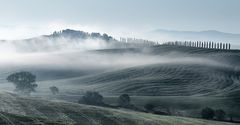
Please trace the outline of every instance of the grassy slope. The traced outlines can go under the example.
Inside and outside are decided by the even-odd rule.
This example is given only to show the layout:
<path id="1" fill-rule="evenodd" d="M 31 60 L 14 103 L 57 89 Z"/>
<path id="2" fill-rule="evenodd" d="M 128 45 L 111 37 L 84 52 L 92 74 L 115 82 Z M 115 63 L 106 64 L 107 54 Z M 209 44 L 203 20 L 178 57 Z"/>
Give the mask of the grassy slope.
<path id="1" fill-rule="evenodd" d="M 206 107 L 210 107 L 216 110 L 217 109 L 223 109 L 227 114 L 226 120 L 230 118 L 228 117 L 229 113 L 233 113 L 233 119 L 237 119 L 240 117 L 239 112 L 240 110 L 239 103 L 237 103 L 233 100 L 229 98 L 217 97 L 207 97 L 179 96 L 132 96 L 131 99 L 131 103 L 139 108 L 144 109 L 144 105 L 148 103 L 150 103 L 156 106 L 155 110 L 159 109 L 163 111 L 169 110 L 172 115 L 182 116 L 191 117 L 201 117 L 201 110 Z M 117 105 L 118 103 L 118 97 L 116 96 L 107 96 L 109 97 L 105 97 L 105 102 L 112 105 Z"/>
<path id="2" fill-rule="evenodd" d="M 97 107 L 64 102 L 51 102 L 46 100 L 25 98 L 19 97 L 11 94 L 1 93 L 0 97 L 1 97 L 0 109 L 3 111 L 0 115 L 0 123 L 5 124 L 9 124 L 13 123 L 19 125 L 33 125 L 37 124 L 56 125 L 65 124 L 69 125 L 73 124 L 84 125 L 233 125 L 235 124 L 213 121 L 203 120 L 199 119 L 179 117 L 154 115 L 146 113 L 143 113 L 125 110 L 121 110 Z"/>

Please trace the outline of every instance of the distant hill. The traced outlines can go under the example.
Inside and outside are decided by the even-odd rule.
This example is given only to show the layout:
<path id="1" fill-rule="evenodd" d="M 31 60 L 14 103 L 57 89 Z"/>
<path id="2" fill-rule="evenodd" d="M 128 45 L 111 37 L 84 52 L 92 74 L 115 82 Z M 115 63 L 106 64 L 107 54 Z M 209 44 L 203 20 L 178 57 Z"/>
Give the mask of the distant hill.
<path id="1" fill-rule="evenodd" d="M 214 30 L 198 31 L 183 31 L 169 30 L 161 29 L 158 29 L 151 31 L 147 33 L 146 32 L 146 36 L 152 37 L 156 39 L 163 40 L 180 40 L 184 41 L 188 40 L 197 41 L 206 41 L 223 42 L 229 42 L 235 45 L 236 47 L 234 48 L 240 48 L 240 34 L 227 33 Z"/>
<path id="2" fill-rule="evenodd" d="M 140 47 L 144 47 L 154 45 L 154 42 L 146 41 L 142 42 L 144 41 L 140 39 L 135 39 L 130 42 L 131 41 L 125 42 L 116 40 L 116 39 L 109 35 L 105 33 L 102 33 L 104 34 L 94 32 L 90 33 L 82 31 L 74 30 L 70 29 L 66 29 L 64 30 L 58 31 L 54 31 L 52 34 L 48 35 L 44 35 L 27 39 L 15 40 L 0 40 L 0 43 L 1 47 L 6 48 L 10 48 L 7 50 L 14 50 L 18 52 L 36 52 L 40 51 L 42 52 L 57 51 L 64 50 L 64 51 L 68 50 L 72 51 L 73 50 L 93 50 L 99 49 L 120 48 Z"/>
<path id="3" fill-rule="evenodd" d="M 44 35 L 32 38 L 19 40 L 4 40 L 0 41 L 0 45 L 4 48 L 10 48 L 7 50 L 13 50 L 19 52 L 35 52 L 40 51 L 45 52 L 52 51 L 56 51 L 65 50 L 63 51 L 70 50 L 86 50 L 93 49 L 112 48 L 118 46 L 119 42 L 113 38 L 113 37 L 106 34 L 94 33 L 90 33 L 82 31 L 73 30 L 69 29 L 65 29 L 65 30 L 58 31 L 54 31 L 52 34 L 48 35 Z"/>

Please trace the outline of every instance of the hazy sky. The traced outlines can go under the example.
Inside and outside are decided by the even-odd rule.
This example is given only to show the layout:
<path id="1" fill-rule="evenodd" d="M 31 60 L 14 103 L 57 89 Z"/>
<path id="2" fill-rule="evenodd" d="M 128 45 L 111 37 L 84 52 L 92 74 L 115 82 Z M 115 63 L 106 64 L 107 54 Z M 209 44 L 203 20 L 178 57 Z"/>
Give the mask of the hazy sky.
<path id="1" fill-rule="evenodd" d="M 205 30 L 216 30 L 233 33 L 240 33 L 240 0 L 0 0 L 0 39 L 13 39 L 30 37 L 48 33 L 65 28 L 69 28 L 110 33 L 112 35 L 119 35 L 134 34 L 138 32 L 147 32 L 154 29 L 187 30 L 192 30 L 196 31 Z"/>

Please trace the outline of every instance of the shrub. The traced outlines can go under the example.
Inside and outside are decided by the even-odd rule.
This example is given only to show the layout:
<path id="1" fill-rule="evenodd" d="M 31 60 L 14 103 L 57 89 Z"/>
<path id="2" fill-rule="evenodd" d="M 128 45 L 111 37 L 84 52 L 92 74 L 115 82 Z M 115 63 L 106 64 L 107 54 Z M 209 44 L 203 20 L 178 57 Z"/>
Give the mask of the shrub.
<path id="1" fill-rule="evenodd" d="M 216 111 L 215 109 L 215 115 L 217 120 L 224 120 L 225 118 L 226 113 L 221 109 L 217 109 Z"/>
<path id="2" fill-rule="evenodd" d="M 103 101 L 103 96 L 97 92 L 87 91 L 82 97 L 80 101 L 78 102 L 81 102 L 85 104 L 94 105 L 103 105 L 104 104 Z"/>
<path id="3" fill-rule="evenodd" d="M 153 111 L 153 110 L 155 106 L 153 104 L 149 103 L 148 103 L 146 104 L 145 104 L 144 108 L 149 111 Z"/>
<path id="4" fill-rule="evenodd" d="M 55 95 L 59 93 L 59 89 L 55 86 L 52 86 L 49 88 L 53 95 Z"/>
<path id="5" fill-rule="evenodd" d="M 128 107 L 130 104 L 130 98 L 128 94 L 123 94 L 119 96 L 118 102 L 121 107 Z"/>
<path id="6" fill-rule="evenodd" d="M 202 118 L 207 119 L 213 119 L 214 115 L 214 110 L 210 108 L 206 107 L 207 108 L 202 109 L 201 116 L 202 114 Z"/>

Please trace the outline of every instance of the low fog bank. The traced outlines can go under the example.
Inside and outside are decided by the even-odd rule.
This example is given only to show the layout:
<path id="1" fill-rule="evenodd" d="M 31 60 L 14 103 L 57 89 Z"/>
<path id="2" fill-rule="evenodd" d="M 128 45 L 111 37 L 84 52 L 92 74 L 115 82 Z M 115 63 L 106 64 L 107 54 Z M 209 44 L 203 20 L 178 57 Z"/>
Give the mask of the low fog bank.
<path id="1" fill-rule="evenodd" d="M 191 55 L 181 53 L 173 52 L 159 55 L 155 55 L 143 53 L 139 52 L 140 53 L 99 53 L 96 51 L 71 51 L 67 52 L 50 52 L 42 53 L 44 52 L 38 53 L 12 53 L 7 55 L 3 54 L 5 56 L 0 56 L 0 67 L 4 67 L 6 66 L 13 67 L 17 67 L 21 69 L 21 67 L 29 68 L 33 67 L 41 69 L 63 69 L 76 70 L 80 69 L 84 70 L 105 69 L 118 69 L 142 65 L 146 65 L 162 63 L 162 64 L 166 63 L 183 64 L 199 64 L 203 65 L 216 66 L 231 67 L 231 65 L 224 63 L 224 61 L 220 62 L 215 60 L 203 55 L 198 55 L 198 57 Z M 223 60 L 225 59 L 219 58 Z"/>
<path id="2" fill-rule="evenodd" d="M 155 55 L 143 52 L 139 52 L 135 53 L 134 52 L 122 53 L 100 53 L 97 51 L 72 51 L 70 52 L 63 52 L 29 53 L 16 53 L 13 55 L 6 56 L 4 57 L 0 56 L 0 80 L 1 83 L 6 82 L 6 77 L 10 74 L 15 72 L 24 71 L 29 71 L 37 75 L 37 80 L 39 81 L 50 80 L 63 79 L 83 76 L 96 74 L 104 72 L 110 71 L 139 66 L 145 66 L 149 65 L 156 64 L 193 65 L 201 65 L 205 66 L 214 67 L 226 68 L 232 70 L 240 70 L 239 65 L 232 65 L 226 61 L 223 57 L 217 57 L 211 58 L 211 56 L 199 55 L 198 56 L 185 54 L 177 52 L 172 52 L 164 54 L 159 55 Z"/>
<path id="3" fill-rule="evenodd" d="M 86 71 L 91 71 L 91 73 L 95 71 L 102 71 L 118 69 L 142 65 L 147 65 L 161 63 L 191 64 L 199 64 L 208 65 L 230 67 L 234 67 L 228 63 L 223 63 L 228 61 L 223 59 L 219 57 L 222 61 L 217 60 L 212 58 L 207 55 L 192 55 L 185 53 L 176 52 L 172 50 L 168 52 L 160 53 L 154 53 L 159 51 L 155 50 L 150 47 L 144 48 L 138 48 L 138 51 L 126 51 L 130 49 L 120 49 L 123 51 L 119 52 L 116 48 L 115 50 L 111 41 L 106 41 L 99 39 L 72 39 L 61 37 L 55 38 L 41 37 L 20 41 L 0 41 L 0 67 L 15 67 L 16 71 L 27 69 L 44 70 L 52 70 L 57 72 L 58 70 L 79 71 L 88 72 Z M 94 50 L 103 50 L 103 51 L 93 51 Z M 108 51 L 104 51 L 105 49 L 108 49 Z"/>
<path id="4" fill-rule="evenodd" d="M 153 55 L 140 53 L 108 54 L 109 53 L 102 54 L 94 52 L 80 51 L 74 51 L 76 52 L 52 53 L 39 53 L 19 54 L 12 58 L 5 59 L 4 62 L 1 59 L 0 68 L 0 91 L 13 91 L 15 88 L 13 84 L 6 81 L 6 77 L 12 73 L 20 71 L 29 71 L 37 76 L 37 81 L 38 87 L 36 90 L 35 96 L 44 96 L 50 94 L 49 87 L 54 86 L 58 86 L 62 94 L 70 94 L 75 91 L 82 92 L 96 88 L 96 86 L 76 85 L 72 84 L 67 80 L 96 74 L 100 74 L 104 72 L 115 71 L 122 69 L 141 66 L 142 67 L 154 64 L 169 65 L 169 64 L 178 65 L 199 65 L 209 67 L 215 67 L 232 71 L 240 71 L 240 68 L 223 62 L 208 58 L 205 58 L 201 56 L 195 57 L 184 54 L 178 53 L 170 53 L 163 55 Z"/>
<path id="5" fill-rule="evenodd" d="M 25 53 L 48 52 L 63 52 L 80 50 L 81 51 L 99 49 L 103 49 L 108 48 L 112 45 L 111 44 L 103 40 L 99 39 L 76 39 L 64 38 L 64 37 L 53 39 L 45 37 L 40 37 L 36 38 L 24 40 L 6 41 L 0 41 L 0 52 L 3 53 Z"/>

